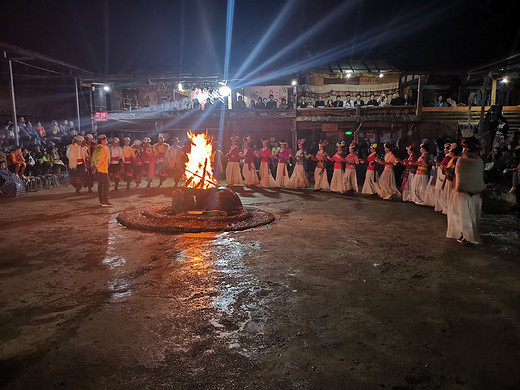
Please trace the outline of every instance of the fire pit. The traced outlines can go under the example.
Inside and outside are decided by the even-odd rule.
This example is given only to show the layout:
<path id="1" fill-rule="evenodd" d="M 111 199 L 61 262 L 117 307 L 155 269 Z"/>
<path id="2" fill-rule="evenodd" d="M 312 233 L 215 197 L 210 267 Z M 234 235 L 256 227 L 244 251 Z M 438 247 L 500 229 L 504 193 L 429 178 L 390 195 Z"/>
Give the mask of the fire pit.
<path id="1" fill-rule="evenodd" d="M 145 209 L 133 210 L 121 213 L 117 218 L 120 223 L 128 227 L 140 229 L 174 233 L 187 232 L 222 231 L 243 230 L 269 223 L 274 220 L 274 215 L 252 207 L 243 207 L 239 197 L 232 190 L 221 187 L 217 180 L 213 176 L 213 168 L 211 163 L 212 147 L 212 138 L 205 134 L 193 135 L 191 131 L 187 133 L 192 143 L 185 169 L 185 179 L 182 187 L 175 189 L 172 193 L 172 206 L 156 206 Z"/>

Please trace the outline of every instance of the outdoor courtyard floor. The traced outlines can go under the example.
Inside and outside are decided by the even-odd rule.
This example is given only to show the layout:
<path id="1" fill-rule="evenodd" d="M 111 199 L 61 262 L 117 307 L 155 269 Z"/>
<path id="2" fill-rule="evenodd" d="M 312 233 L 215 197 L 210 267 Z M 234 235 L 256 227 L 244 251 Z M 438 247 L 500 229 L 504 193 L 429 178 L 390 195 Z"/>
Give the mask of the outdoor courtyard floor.
<path id="1" fill-rule="evenodd" d="M 243 203 L 271 212 L 277 217 L 271 225 L 239 232 L 170 235 L 124 228 L 115 220 L 120 211 L 170 203 L 171 188 L 134 189 L 109 193 L 114 207 L 99 207 L 96 193 L 76 196 L 72 187 L 63 187 L 0 200 L 0 387 L 7 389 L 388 389 L 520 389 L 520 248 L 518 215 L 483 214 L 481 246 L 466 246 L 445 238 L 446 217 L 429 208 L 401 202 L 307 190 L 236 188 Z"/>

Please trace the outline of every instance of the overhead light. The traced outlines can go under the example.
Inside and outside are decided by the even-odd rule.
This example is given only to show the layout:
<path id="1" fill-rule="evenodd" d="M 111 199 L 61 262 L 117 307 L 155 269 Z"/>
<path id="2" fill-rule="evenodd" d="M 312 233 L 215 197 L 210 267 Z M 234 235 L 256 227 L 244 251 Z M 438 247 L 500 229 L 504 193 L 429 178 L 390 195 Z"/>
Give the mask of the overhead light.
<path id="1" fill-rule="evenodd" d="M 231 94 L 231 89 L 226 85 L 224 85 L 219 88 L 219 92 L 221 96 L 230 96 Z"/>
<path id="2" fill-rule="evenodd" d="M 104 89 L 105 92 L 109 92 L 110 91 L 110 87 L 108 85 L 104 85 L 103 89 Z"/>
<path id="3" fill-rule="evenodd" d="M 351 78 L 352 75 L 351 72 L 347 72 L 347 73 L 346 77 L 349 78 Z"/>
<path id="4" fill-rule="evenodd" d="M 378 77 L 380 78 L 384 78 L 382 77 L 384 76 L 382 72 L 381 72 Z"/>
<path id="5" fill-rule="evenodd" d="M 502 79 L 502 83 L 506 84 L 510 82 L 508 81 L 510 81 L 508 76 L 506 76 Z"/>
<path id="6" fill-rule="evenodd" d="M 181 82 L 179 82 L 178 85 L 178 90 L 182 90 L 181 91 L 183 90 L 183 86 Z"/>
<path id="7" fill-rule="evenodd" d="M 292 80 L 291 84 L 293 85 L 291 86 L 296 86 L 297 84 L 297 80 Z"/>

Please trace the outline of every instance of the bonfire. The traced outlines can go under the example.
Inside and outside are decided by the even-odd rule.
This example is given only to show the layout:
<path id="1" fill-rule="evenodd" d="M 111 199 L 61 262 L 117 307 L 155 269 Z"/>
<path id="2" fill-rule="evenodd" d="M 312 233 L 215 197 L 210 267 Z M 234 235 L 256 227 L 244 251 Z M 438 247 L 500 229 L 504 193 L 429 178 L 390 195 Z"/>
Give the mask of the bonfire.
<path id="1" fill-rule="evenodd" d="M 191 149 L 187 155 L 188 160 L 186 164 L 185 173 L 186 178 L 183 185 L 189 188 L 206 189 L 215 188 L 220 186 L 219 182 L 214 178 L 212 162 L 212 144 L 213 138 L 206 133 L 194 134 L 190 130 L 187 134 L 191 142 Z"/>

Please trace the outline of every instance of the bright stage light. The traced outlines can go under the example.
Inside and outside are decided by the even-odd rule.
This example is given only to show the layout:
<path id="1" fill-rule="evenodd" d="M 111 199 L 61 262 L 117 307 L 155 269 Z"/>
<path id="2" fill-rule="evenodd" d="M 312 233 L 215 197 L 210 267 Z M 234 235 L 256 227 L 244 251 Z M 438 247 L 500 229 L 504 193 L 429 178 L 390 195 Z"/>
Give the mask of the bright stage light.
<path id="1" fill-rule="evenodd" d="M 230 96 L 231 94 L 231 89 L 227 86 L 225 85 L 219 88 L 219 92 L 221 96 Z"/>
<path id="2" fill-rule="evenodd" d="M 110 91 L 110 87 L 108 85 L 104 85 L 103 89 L 104 89 L 105 92 L 109 92 Z"/>
<path id="3" fill-rule="evenodd" d="M 182 91 L 183 90 L 183 86 L 181 82 L 179 82 L 177 88 L 178 86 L 178 90 Z"/>
<path id="4" fill-rule="evenodd" d="M 380 73 L 379 76 L 379 78 L 383 78 L 384 74 L 383 76 L 383 73 Z"/>
<path id="5" fill-rule="evenodd" d="M 297 84 L 297 80 L 292 80 L 291 84 L 292 86 L 296 86 Z"/>
<path id="6" fill-rule="evenodd" d="M 351 72 L 347 73 L 346 77 L 349 78 L 351 78 L 352 74 L 350 73 Z"/>
<path id="7" fill-rule="evenodd" d="M 509 79 L 508 76 L 506 76 L 500 81 L 503 81 L 501 82 L 505 84 L 509 83 Z"/>

